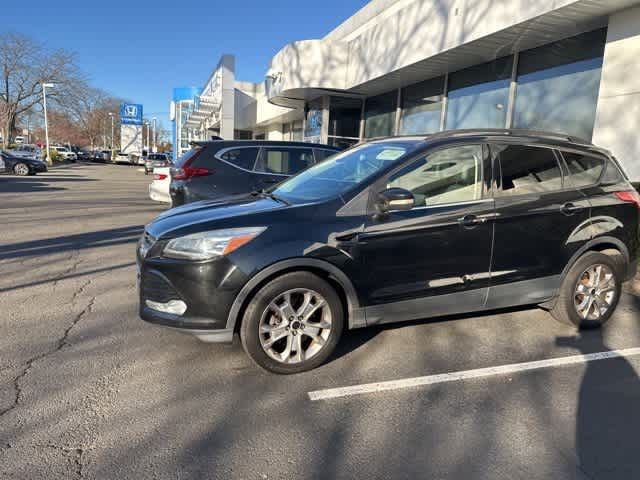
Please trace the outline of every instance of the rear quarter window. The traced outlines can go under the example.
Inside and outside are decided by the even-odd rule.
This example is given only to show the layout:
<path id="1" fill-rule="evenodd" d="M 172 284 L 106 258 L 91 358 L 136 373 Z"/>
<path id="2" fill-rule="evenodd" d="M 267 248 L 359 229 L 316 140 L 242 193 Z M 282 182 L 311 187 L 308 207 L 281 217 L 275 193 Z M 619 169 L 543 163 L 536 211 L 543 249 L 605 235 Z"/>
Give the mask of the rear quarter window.
<path id="1" fill-rule="evenodd" d="M 602 158 L 575 152 L 569 152 L 561 151 L 568 169 L 567 180 L 570 186 L 577 188 L 597 184 L 605 167 L 605 160 Z"/>

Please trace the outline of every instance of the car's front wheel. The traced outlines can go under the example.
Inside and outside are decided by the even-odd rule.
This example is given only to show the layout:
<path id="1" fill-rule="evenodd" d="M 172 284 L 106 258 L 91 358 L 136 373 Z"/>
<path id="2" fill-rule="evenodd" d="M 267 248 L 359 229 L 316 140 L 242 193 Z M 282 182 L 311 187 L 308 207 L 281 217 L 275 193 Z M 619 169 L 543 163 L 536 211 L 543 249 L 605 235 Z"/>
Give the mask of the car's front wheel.
<path id="1" fill-rule="evenodd" d="M 556 319 L 564 323 L 574 325 L 580 328 L 598 328 L 610 319 L 618 303 L 621 292 L 622 277 L 620 265 L 616 258 L 599 252 L 586 252 L 572 267 L 567 274 L 560 289 L 558 298 L 551 312 Z"/>
<path id="2" fill-rule="evenodd" d="M 24 163 L 20 162 L 15 165 L 13 170 L 16 175 L 21 176 L 25 176 L 29 175 L 30 171 L 29 166 Z"/>
<path id="3" fill-rule="evenodd" d="M 255 295 L 246 310 L 240 329 L 240 336 L 244 349 L 253 361 L 266 370 L 280 374 L 291 374 L 310 370 L 322 364 L 333 352 L 342 333 L 344 321 L 344 313 L 341 300 L 331 285 L 321 278 L 311 272 L 293 272 L 274 279 L 261 288 Z"/>

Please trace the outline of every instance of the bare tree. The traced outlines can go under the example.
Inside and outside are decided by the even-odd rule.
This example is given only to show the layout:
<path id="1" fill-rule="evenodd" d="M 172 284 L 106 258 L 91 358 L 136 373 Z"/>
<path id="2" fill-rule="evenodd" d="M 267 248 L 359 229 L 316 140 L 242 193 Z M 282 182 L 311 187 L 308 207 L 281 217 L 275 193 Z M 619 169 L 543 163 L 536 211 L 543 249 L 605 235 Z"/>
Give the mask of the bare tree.
<path id="1" fill-rule="evenodd" d="M 76 65 L 73 54 L 63 49 L 52 50 L 26 36 L 15 33 L 0 34 L 0 122 L 5 133 L 4 143 L 12 141 L 18 117 L 42 102 L 42 83 L 53 83 L 57 86 L 47 92 L 47 102 L 51 101 L 51 105 L 61 107 L 73 103 L 73 99 L 86 90 L 87 84 L 84 77 Z"/>

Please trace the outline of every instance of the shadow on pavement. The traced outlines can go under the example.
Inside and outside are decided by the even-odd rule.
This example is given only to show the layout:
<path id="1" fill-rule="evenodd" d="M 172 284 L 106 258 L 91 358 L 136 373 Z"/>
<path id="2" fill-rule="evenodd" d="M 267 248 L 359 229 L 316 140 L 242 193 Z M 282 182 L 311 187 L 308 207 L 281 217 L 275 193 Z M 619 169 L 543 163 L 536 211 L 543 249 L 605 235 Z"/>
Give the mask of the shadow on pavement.
<path id="1" fill-rule="evenodd" d="M 52 253 L 58 253 L 73 250 L 81 250 L 99 247 L 108 247 L 121 244 L 136 242 L 145 228 L 141 225 L 130 226 L 57 237 L 33 241 L 23 242 L 0 246 L 0 260 L 5 259 L 44 255 Z"/>
<path id="2" fill-rule="evenodd" d="M 640 469 L 640 457 L 637 453 L 636 440 L 640 427 L 640 416 L 634 413 L 640 400 L 640 381 L 635 370 L 626 358 L 619 358 L 587 362 L 579 391 L 576 424 L 576 452 L 581 470 L 590 478 L 625 479 L 636 478 Z M 581 337 L 569 338 L 560 337 L 556 340 L 559 345 L 571 346 L 583 354 L 610 351 L 602 336 L 602 329 L 582 332 Z"/>

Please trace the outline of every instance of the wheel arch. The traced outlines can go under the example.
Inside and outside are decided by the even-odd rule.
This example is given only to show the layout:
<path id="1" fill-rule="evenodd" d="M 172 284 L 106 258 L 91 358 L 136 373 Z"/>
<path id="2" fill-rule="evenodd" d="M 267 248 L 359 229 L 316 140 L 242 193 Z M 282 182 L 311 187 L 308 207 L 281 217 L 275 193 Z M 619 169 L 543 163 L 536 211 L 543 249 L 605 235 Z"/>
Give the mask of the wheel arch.
<path id="1" fill-rule="evenodd" d="M 299 271 L 308 271 L 316 274 L 331 284 L 336 290 L 342 301 L 346 316 L 346 326 L 350 329 L 365 326 L 364 310 L 361 305 L 354 285 L 344 272 L 334 265 L 326 261 L 312 258 L 294 258 L 281 261 L 264 268 L 252 277 L 239 292 L 231 307 L 227 320 L 226 328 L 237 331 L 247 306 L 257 291 L 270 281 L 284 274 Z"/>
<path id="2" fill-rule="evenodd" d="M 565 267 L 561 275 L 561 281 L 563 281 L 569 271 L 582 255 L 590 251 L 594 251 L 603 253 L 610 255 L 615 251 L 619 252 L 623 257 L 625 270 L 623 273 L 626 279 L 628 267 L 630 259 L 629 251 L 627 247 L 620 239 L 609 236 L 603 236 L 592 239 L 580 248 L 571 258 Z"/>
<path id="3" fill-rule="evenodd" d="M 590 240 L 577 251 L 573 255 L 567 263 L 560 276 L 559 285 L 562 285 L 568 273 L 578 260 L 587 252 L 600 252 L 611 256 L 615 252 L 619 253 L 623 256 L 625 270 L 623 273 L 626 278 L 629 274 L 629 267 L 630 255 L 627 247 L 620 239 L 609 236 L 602 236 Z M 557 292 L 553 298 L 540 304 L 539 306 L 546 309 L 551 309 L 555 306 L 558 296 Z"/>

